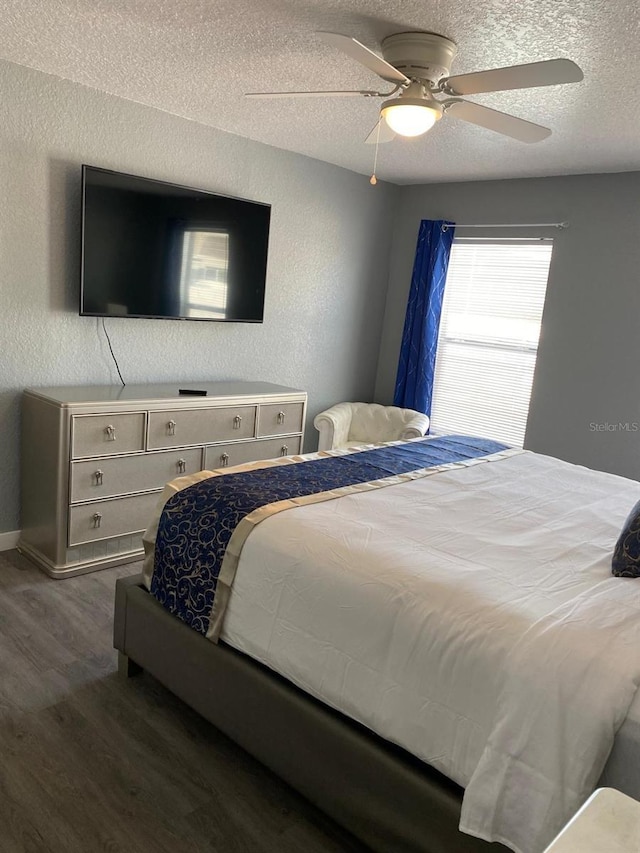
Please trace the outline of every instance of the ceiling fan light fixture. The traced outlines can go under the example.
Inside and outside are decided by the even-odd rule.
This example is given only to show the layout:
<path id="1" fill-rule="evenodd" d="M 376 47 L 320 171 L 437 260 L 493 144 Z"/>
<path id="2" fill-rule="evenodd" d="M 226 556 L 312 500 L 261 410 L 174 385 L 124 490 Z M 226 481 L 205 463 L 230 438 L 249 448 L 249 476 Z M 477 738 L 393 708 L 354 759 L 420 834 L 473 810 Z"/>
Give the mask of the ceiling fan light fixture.
<path id="1" fill-rule="evenodd" d="M 439 103 L 433 99 L 401 97 L 386 101 L 382 104 L 381 115 L 392 130 L 399 135 L 409 137 L 419 136 L 430 130 L 433 126 L 442 116 L 443 110 Z"/>

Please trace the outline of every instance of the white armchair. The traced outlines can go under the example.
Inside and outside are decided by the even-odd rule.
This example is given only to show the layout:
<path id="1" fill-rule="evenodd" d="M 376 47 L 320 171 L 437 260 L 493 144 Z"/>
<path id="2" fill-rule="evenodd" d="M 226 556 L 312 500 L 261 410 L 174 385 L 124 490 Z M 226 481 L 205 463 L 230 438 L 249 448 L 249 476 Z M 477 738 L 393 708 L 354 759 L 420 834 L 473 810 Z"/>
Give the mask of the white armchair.
<path id="1" fill-rule="evenodd" d="M 315 416 L 314 425 L 319 433 L 319 450 L 325 450 L 356 445 L 414 438 L 425 435 L 429 427 L 429 416 L 416 411 L 392 406 L 383 406 L 375 403 L 343 402 L 335 405 Z"/>

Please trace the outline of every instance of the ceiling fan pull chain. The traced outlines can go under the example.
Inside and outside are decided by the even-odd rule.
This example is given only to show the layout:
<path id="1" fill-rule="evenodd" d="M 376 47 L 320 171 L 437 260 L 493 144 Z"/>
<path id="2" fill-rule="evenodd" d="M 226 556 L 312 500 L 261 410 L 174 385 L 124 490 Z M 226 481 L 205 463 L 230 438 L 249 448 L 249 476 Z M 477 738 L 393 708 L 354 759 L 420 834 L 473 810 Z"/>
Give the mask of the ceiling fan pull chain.
<path id="1" fill-rule="evenodd" d="M 373 173 L 370 179 L 370 184 L 375 185 L 377 184 L 376 169 L 377 165 L 378 151 L 380 131 L 380 125 L 382 120 L 382 116 L 379 117 L 377 128 L 377 134 L 375 148 Z"/>

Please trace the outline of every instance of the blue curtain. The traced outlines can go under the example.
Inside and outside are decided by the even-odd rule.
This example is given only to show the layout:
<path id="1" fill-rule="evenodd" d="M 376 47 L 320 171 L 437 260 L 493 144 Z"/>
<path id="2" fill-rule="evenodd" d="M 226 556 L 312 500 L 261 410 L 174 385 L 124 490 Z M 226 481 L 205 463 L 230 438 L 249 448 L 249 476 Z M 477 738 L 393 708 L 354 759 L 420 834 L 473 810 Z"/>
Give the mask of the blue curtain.
<path id="1" fill-rule="evenodd" d="M 453 225 L 442 220 L 422 220 L 420 226 L 402 341 L 393 405 L 418 410 L 430 416 L 439 327 L 448 265 L 455 229 Z"/>

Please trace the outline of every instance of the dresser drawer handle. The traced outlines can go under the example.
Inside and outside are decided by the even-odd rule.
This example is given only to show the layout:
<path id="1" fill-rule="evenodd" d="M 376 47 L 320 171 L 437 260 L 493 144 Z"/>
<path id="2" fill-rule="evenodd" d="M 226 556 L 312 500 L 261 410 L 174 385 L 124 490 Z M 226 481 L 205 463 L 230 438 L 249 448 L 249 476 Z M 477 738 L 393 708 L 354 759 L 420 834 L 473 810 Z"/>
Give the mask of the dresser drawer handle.
<path id="1" fill-rule="evenodd" d="M 176 422 L 173 420 L 169 420 L 167 423 L 167 435 L 170 436 L 175 436 L 176 432 Z"/>
<path id="2" fill-rule="evenodd" d="M 234 417 L 233 424 L 233 428 L 238 430 L 241 426 L 242 421 L 242 417 L 237 415 Z"/>
<path id="3" fill-rule="evenodd" d="M 112 425 L 108 425 L 105 427 L 106 439 L 108 441 L 116 441 L 116 428 Z"/>
<path id="4" fill-rule="evenodd" d="M 184 474 L 186 470 L 186 461 L 182 458 L 177 461 L 177 464 L 178 470 L 180 474 Z"/>
<path id="5" fill-rule="evenodd" d="M 101 470 L 96 470 L 94 473 L 95 481 L 95 485 L 98 486 L 102 486 L 103 484 L 103 480 L 104 472 Z"/>
<path id="6" fill-rule="evenodd" d="M 222 453 L 220 457 L 221 467 L 226 467 L 228 466 L 229 458 L 230 458 L 228 453 Z"/>
<path id="7" fill-rule="evenodd" d="M 285 413 L 284 411 L 280 411 L 277 415 L 277 425 L 281 425 L 285 423 Z"/>
<path id="8" fill-rule="evenodd" d="M 101 526 L 102 515 L 97 512 L 92 515 L 93 528 L 100 528 Z"/>
<path id="9" fill-rule="evenodd" d="M 288 447 L 285 443 L 281 448 L 281 452 L 280 455 L 283 456 L 283 457 L 288 455 Z"/>

